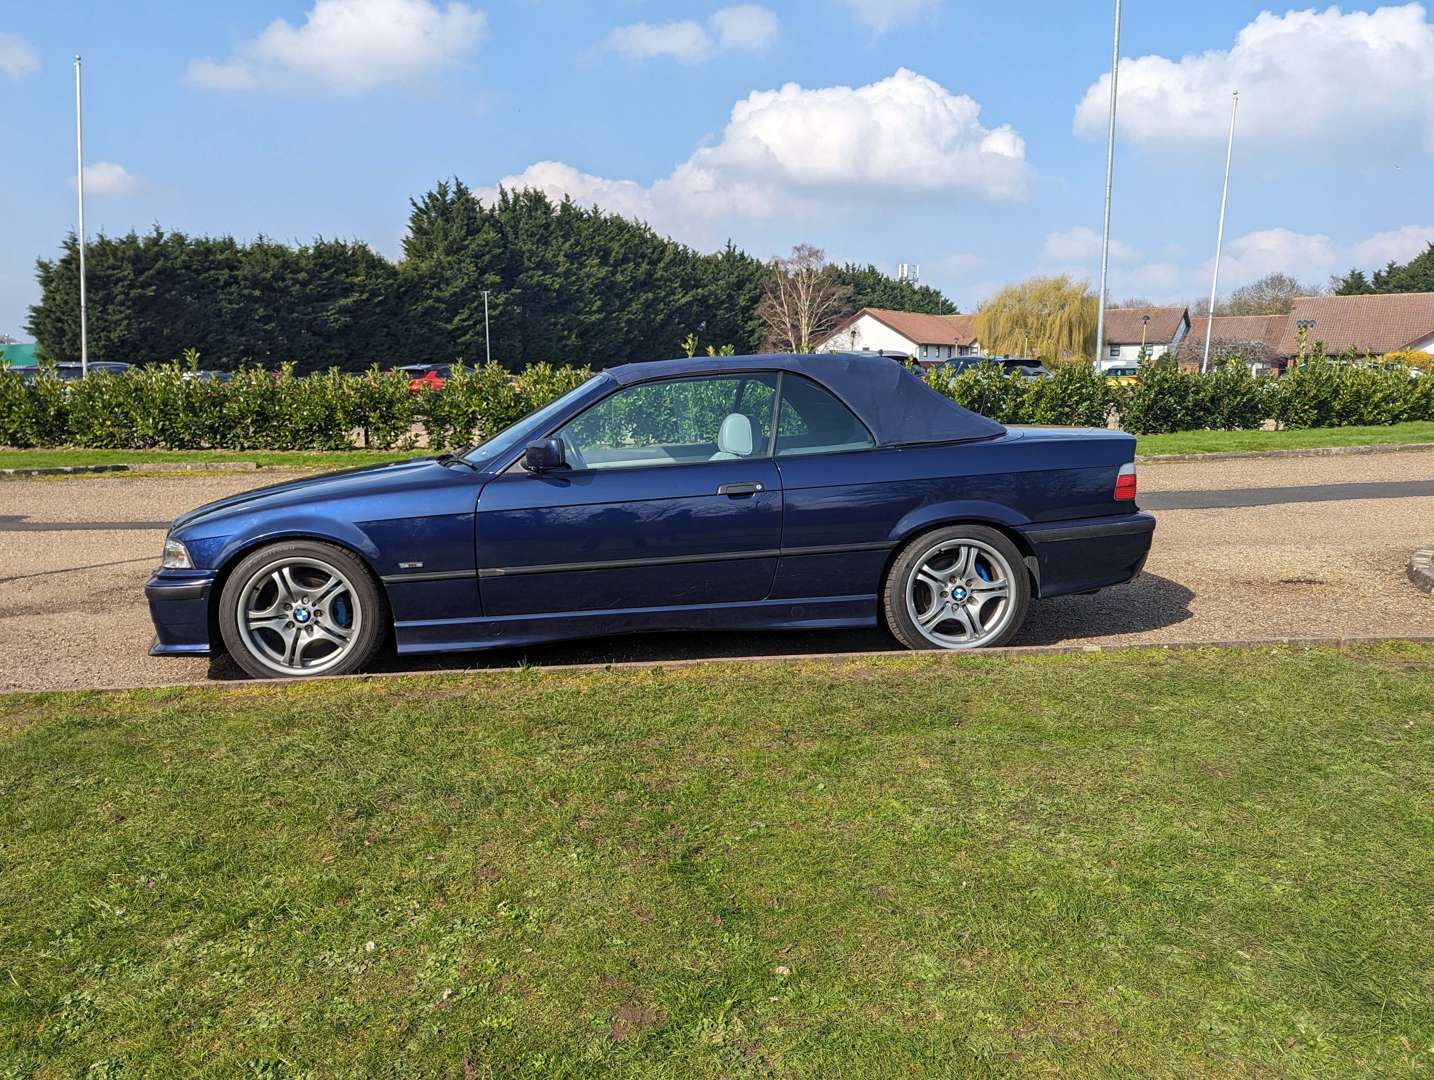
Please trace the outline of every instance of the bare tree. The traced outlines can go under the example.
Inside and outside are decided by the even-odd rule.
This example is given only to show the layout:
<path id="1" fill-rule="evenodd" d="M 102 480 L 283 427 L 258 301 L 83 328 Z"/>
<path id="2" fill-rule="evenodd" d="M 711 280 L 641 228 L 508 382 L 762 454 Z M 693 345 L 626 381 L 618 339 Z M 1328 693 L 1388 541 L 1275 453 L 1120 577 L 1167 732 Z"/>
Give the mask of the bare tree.
<path id="1" fill-rule="evenodd" d="M 802 243 L 794 247 L 789 258 L 772 260 L 756 313 L 763 330 L 763 347 L 777 351 L 806 353 L 831 334 L 842 318 L 850 312 L 852 289 L 839 280 L 836 268 L 827 264 L 823 250 Z"/>

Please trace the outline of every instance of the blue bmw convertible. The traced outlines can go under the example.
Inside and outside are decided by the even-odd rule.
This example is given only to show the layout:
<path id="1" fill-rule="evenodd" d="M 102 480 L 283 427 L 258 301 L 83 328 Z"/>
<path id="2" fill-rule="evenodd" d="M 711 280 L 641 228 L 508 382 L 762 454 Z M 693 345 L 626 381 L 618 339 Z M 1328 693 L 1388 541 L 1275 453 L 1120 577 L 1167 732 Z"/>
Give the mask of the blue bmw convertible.
<path id="1" fill-rule="evenodd" d="M 574 637 L 663 630 L 771 630 L 884 626 L 908 648 L 964 649 L 1003 644 L 1016 635 L 1032 599 L 1087 592 L 1132 579 L 1147 559 L 1155 520 L 1137 510 L 1133 437 L 1107 430 L 1003 426 L 956 405 L 889 358 L 852 354 L 699 358 L 625 365 L 607 370 L 465 453 L 323 475 L 260 489 L 206 505 L 174 521 L 146 593 L 156 631 L 153 655 L 204 656 L 224 649 L 248 674 L 267 678 L 355 672 L 391 639 L 400 654 L 507 647 Z"/>

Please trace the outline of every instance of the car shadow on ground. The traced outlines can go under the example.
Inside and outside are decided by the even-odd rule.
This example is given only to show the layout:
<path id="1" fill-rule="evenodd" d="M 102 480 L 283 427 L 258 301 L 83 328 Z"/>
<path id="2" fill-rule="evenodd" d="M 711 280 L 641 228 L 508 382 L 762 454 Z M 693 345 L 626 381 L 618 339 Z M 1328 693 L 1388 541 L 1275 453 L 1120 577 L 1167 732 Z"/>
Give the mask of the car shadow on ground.
<path id="1" fill-rule="evenodd" d="M 677 661 L 755 656 L 783 656 L 795 658 L 813 654 L 900 651 L 902 646 L 883 629 L 868 630 L 759 632 L 668 632 L 588 639 L 519 648 L 401 657 L 389 650 L 379 655 L 369 670 L 380 672 L 462 671 L 531 666 Z M 1130 583 L 1087 596 L 1064 597 L 1033 603 L 1026 623 L 1011 645 L 1099 642 L 1099 638 L 1152 631 L 1189 619 L 1193 592 L 1173 581 L 1144 573 Z M 210 663 L 209 679 L 225 681 L 248 678 L 225 654 Z"/>

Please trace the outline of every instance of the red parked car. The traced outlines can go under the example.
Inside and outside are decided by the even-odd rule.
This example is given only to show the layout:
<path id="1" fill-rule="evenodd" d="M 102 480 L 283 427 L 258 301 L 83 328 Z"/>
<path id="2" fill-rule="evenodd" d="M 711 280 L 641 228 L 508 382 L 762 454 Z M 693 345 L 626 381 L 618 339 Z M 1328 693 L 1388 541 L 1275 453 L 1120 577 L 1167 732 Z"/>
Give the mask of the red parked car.
<path id="1" fill-rule="evenodd" d="M 401 366 L 398 370 L 402 371 L 410 376 L 410 390 L 415 393 L 425 390 L 441 390 L 452 371 L 452 364 L 412 364 Z"/>

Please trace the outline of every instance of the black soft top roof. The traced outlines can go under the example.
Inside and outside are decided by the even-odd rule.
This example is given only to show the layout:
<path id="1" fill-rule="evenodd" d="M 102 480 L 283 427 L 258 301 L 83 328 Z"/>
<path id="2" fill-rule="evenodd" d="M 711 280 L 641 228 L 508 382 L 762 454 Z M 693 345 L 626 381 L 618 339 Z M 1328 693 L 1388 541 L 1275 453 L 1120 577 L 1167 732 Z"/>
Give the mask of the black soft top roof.
<path id="1" fill-rule="evenodd" d="M 621 365 L 606 370 L 605 374 L 621 386 L 656 379 L 731 372 L 784 371 L 811 378 L 833 392 L 851 408 L 871 431 L 879 447 L 989 439 L 1005 432 L 1003 425 L 962 407 L 936 391 L 895 360 L 875 354 L 847 353 L 843 354 L 768 354 L 747 356 L 699 357 Z"/>

